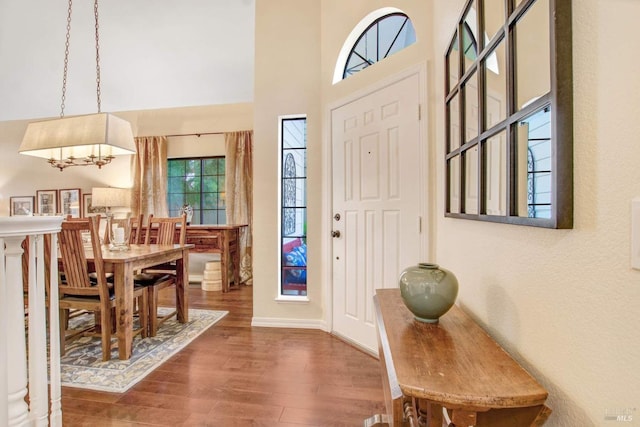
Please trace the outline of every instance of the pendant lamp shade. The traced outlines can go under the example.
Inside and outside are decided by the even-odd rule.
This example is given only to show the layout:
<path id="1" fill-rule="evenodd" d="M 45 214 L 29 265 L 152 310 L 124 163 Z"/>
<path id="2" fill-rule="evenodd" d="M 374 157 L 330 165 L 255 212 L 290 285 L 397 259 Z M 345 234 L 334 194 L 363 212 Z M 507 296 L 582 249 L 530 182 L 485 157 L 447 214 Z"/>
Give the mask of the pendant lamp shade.
<path id="1" fill-rule="evenodd" d="M 101 112 L 101 93 L 100 84 L 101 80 L 99 46 L 99 27 L 98 0 L 94 0 L 96 63 L 96 91 L 97 113 L 87 115 L 71 117 L 64 117 L 69 58 L 70 35 L 72 11 L 72 0 L 68 0 L 68 6 L 60 119 L 33 122 L 28 125 L 19 150 L 21 154 L 29 155 L 47 159 L 48 163 L 62 171 L 69 166 L 81 166 L 94 165 L 100 168 L 113 160 L 116 155 L 135 154 L 136 149 L 131 126 L 128 122 L 110 114 Z"/>
<path id="2" fill-rule="evenodd" d="M 100 167 L 108 163 L 117 155 L 134 154 L 136 150 L 131 125 L 126 121 L 108 113 L 98 113 L 87 115 L 33 122 L 28 125 L 19 150 L 20 153 L 47 159 L 52 165 L 62 169 L 66 165 L 77 163 L 95 164 Z"/>

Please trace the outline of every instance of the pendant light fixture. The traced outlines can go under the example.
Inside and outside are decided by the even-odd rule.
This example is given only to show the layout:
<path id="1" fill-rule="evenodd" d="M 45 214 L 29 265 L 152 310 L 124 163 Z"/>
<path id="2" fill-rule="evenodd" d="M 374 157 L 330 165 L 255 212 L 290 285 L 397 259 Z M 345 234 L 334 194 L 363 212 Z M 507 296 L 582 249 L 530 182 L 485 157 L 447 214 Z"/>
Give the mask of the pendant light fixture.
<path id="1" fill-rule="evenodd" d="M 70 166 L 81 166 L 94 165 L 99 168 L 111 162 L 117 155 L 134 154 L 136 149 L 131 126 L 128 122 L 111 114 L 101 112 L 100 67 L 98 10 L 98 0 L 94 0 L 96 67 L 96 81 L 97 113 L 85 115 L 69 117 L 64 116 L 69 58 L 69 50 L 72 12 L 72 0 L 69 0 L 66 33 L 60 119 L 33 122 L 28 125 L 19 150 L 21 154 L 45 158 L 50 165 L 57 168 L 61 171 Z"/>

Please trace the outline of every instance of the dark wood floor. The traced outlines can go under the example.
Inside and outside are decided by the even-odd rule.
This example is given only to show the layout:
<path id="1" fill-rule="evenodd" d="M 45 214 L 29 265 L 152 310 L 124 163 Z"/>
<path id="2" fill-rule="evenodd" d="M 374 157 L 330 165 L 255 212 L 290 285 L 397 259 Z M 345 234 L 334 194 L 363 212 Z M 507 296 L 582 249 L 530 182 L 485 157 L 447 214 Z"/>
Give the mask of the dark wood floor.
<path id="1" fill-rule="evenodd" d="M 63 387 L 62 409 L 64 426 L 270 426 L 362 426 L 364 418 L 383 412 L 383 394 L 378 360 L 322 331 L 297 329 L 251 328 L 252 288 L 242 286 L 227 293 L 201 291 L 199 287 L 191 285 L 190 290 L 190 308 L 228 310 L 229 314 L 124 394 L 106 393 Z"/>

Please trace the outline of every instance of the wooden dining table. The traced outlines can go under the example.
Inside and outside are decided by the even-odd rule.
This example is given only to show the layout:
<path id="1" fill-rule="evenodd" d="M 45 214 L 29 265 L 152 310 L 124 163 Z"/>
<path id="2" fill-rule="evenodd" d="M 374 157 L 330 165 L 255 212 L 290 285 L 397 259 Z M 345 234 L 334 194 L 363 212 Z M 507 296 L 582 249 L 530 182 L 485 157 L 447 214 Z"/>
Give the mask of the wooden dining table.
<path id="1" fill-rule="evenodd" d="M 114 291 L 116 302 L 116 332 L 118 341 L 119 359 L 124 360 L 129 359 L 132 354 L 134 308 L 133 304 L 134 272 L 139 270 L 174 261 L 176 262 L 176 298 L 177 320 L 181 323 L 188 323 L 188 279 L 189 249 L 193 248 L 194 244 L 155 245 L 131 244 L 128 251 L 110 251 L 107 245 L 102 247 L 102 253 L 106 272 L 112 272 L 114 276 Z M 88 263 L 93 260 L 93 250 L 87 249 L 86 255 Z"/>

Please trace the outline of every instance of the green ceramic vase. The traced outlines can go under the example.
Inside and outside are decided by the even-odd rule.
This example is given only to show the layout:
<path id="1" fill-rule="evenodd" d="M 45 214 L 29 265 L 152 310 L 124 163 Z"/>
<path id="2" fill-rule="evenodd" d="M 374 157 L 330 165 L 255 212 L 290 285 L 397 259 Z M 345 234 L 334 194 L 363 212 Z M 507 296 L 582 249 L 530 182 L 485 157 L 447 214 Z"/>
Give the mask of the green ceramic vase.
<path id="1" fill-rule="evenodd" d="M 458 291 L 458 281 L 453 273 L 432 263 L 419 263 L 418 265 L 406 268 L 401 274 L 399 280 L 401 295 L 404 303 L 418 321 L 430 323 L 434 323 L 452 307 L 457 297 Z"/>

